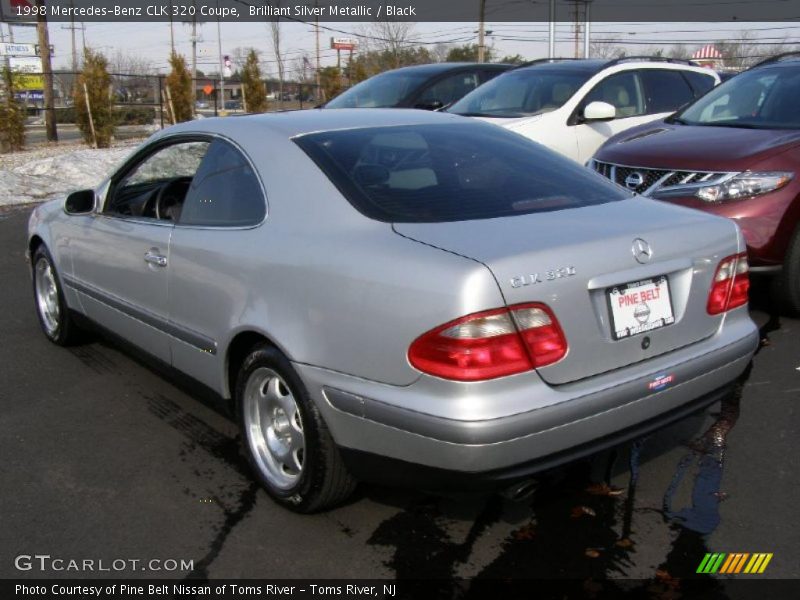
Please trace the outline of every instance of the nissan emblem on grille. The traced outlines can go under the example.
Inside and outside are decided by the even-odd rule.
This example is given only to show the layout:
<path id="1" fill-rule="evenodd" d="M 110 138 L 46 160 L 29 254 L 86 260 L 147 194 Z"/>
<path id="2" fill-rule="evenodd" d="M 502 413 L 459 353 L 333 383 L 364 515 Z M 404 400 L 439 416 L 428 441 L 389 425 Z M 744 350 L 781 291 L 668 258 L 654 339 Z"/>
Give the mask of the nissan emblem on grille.
<path id="1" fill-rule="evenodd" d="M 652 256 L 652 250 L 648 242 L 640 238 L 635 238 L 632 244 L 632 252 L 635 260 L 641 264 L 644 264 L 649 262 Z"/>
<path id="2" fill-rule="evenodd" d="M 634 190 L 641 186 L 645 182 L 645 178 L 643 174 L 637 171 L 628 175 L 625 180 L 625 184 L 628 189 Z"/>

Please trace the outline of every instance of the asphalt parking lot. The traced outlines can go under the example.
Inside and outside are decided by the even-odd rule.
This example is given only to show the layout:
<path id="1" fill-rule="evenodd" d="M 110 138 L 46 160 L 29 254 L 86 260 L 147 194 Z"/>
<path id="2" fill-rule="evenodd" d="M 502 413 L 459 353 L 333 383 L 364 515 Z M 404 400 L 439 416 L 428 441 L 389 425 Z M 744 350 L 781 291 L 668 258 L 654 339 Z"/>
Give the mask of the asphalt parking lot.
<path id="1" fill-rule="evenodd" d="M 706 552 L 766 552 L 774 555 L 762 578 L 800 578 L 800 530 L 796 525 L 800 494 L 798 480 L 800 425 L 800 321 L 771 314 L 761 286 L 755 285 L 753 316 L 763 331 L 762 346 L 737 394 L 704 412 L 640 441 L 544 477 L 531 497 L 513 502 L 498 496 L 444 497 L 363 484 L 349 504 L 321 515 L 299 516 L 275 506 L 251 479 L 237 449 L 236 428 L 218 401 L 173 378 L 112 342 L 96 336 L 84 345 L 64 350 L 49 343 L 38 329 L 24 256 L 27 209 L 0 211 L 0 398 L 0 476 L 0 577 L 86 577 L 85 572 L 17 571 L 14 558 L 21 554 L 47 554 L 68 559 L 192 559 L 190 572 L 121 572 L 118 576 L 181 577 L 517 579 L 525 577 L 646 579 L 674 588 L 681 577 L 692 577 Z"/>

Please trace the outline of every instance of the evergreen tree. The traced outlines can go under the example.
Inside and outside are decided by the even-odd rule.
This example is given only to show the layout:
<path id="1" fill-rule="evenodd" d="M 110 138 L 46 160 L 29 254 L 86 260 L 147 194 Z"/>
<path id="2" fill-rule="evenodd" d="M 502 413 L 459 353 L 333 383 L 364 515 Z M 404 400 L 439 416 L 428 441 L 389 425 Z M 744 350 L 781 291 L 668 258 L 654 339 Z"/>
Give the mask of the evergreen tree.
<path id="1" fill-rule="evenodd" d="M 77 83 L 74 92 L 74 102 L 77 124 L 87 144 L 93 144 L 92 124 L 93 124 L 98 148 L 109 147 L 115 129 L 115 119 L 112 95 L 112 79 L 108 72 L 108 62 L 103 54 L 87 48 L 84 54 L 83 70 L 77 79 Z M 88 92 L 89 106 L 91 110 L 91 123 L 84 89 Z"/>
<path id="2" fill-rule="evenodd" d="M 192 119 L 194 98 L 192 78 L 187 68 L 185 58 L 181 55 L 176 53 L 172 53 L 169 60 L 171 68 L 171 73 L 166 77 L 165 85 L 169 92 L 167 98 L 171 98 L 171 103 L 167 101 L 169 106 L 170 116 L 174 123 L 184 122 Z"/>
<path id="3" fill-rule="evenodd" d="M 265 112 L 267 108 L 266 92 L 259 65 L 256 51 L 252 48 L 248 54 L 241 74 L 242 88 L 247 112 L 252 113 L 256 113 Z"/>
<path id="4" fill-rule="evenodd" d="M 8 68 L 2 68 L 3 95 L 0 101 L 0 141 L 2 145 L 3 151 L 18 151 L 24 147 L 25 137 L 24 129 L 25 121 L 24 107 L 15 99 L 13 76 Z"/>

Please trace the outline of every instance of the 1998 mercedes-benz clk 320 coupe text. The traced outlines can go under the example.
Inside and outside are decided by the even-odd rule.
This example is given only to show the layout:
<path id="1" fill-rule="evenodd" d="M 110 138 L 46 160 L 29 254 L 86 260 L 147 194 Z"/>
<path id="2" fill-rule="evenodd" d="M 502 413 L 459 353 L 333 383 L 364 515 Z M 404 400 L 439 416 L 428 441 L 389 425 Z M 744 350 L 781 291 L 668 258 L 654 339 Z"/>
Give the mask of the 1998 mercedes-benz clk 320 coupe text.
<path id="1" fill-rule="evenodd" d="M 309 111 L 189 122 L 155 134 L 102 185 L 38 207 L 30 218 L 29 243 L 36 306 L 44 333 L 56 344 L 72 343 L 80 314 L 234 401 L 243 434 L 243 445 L 256 475 L 274 499 L 300 512 L 317 510 L 345 499 L 358 479 L 393 480 L 424 488 L 506 486 L 540 470 L 642 434 L 719 399 L 744 370 L 757 345 L 757 331 L 747 312 L 748 269 L 743 238 L 733 221 L 635 196 L 599 175 L 513 133 L 459 116 L 404 110 Z"/>

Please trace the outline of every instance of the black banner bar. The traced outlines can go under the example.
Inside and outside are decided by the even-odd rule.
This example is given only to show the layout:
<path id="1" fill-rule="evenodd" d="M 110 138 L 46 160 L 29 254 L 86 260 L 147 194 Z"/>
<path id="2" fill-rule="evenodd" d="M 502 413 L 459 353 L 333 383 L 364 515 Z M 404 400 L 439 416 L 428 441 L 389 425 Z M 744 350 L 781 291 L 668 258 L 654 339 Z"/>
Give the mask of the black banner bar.
<path id="1" fill-rule="evenodd" d="M 47 0 L 41 7 L 33 0 L 0 0 L 3 21 L 33 23 L 42 10 L 49 21 L 122 22 L 213 21 L 237 22 L 275 20 L 307 22 L 372 22 L 376 21 L 443 22 L 477 22 L 479 18 L 479 0 L 187 0 Z M 778 0 L 591 0 L 555 0 L 552 15 L 550 0 L 485 0 L 485 19 L 492 22 L 573 22 L 577 13 L 583 21 L 588 10 L 589 20 L 600 22 L 703 22 L 800 21 L 800 7 L 796 1 Z"/>

